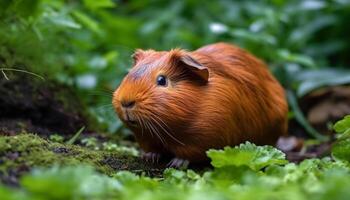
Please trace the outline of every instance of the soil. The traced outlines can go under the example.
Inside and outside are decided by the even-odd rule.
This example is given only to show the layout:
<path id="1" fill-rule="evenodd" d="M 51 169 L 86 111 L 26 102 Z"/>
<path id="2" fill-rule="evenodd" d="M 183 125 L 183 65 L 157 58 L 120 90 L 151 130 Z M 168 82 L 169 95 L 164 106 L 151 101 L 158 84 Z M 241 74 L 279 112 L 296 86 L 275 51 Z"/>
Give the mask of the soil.
<path id="1" fill-rule="evenodd" d="M 85 110 L 81 103 L 72 90 L 68 87 L 49 80 L 45 80 L 37 79 L 27 75 L 18 74 L 9 76 L 9 81 L 0 75 L 0 134 L 15 135 L 23 131 L 36 133 L 42 135 L 49 135 L 55 133 L 66 135 L 69 134 L 73 134 L 88 122 L 88 117 L 83 111 Z"/>

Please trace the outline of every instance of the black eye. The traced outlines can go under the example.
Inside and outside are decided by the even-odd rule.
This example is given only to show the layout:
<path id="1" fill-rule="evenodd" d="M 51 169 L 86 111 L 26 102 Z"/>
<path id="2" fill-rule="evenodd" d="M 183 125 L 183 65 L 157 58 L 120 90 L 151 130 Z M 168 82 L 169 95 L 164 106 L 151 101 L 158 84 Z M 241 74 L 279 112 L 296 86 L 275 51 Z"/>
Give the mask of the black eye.
<path id="1" fill-rule="evenodd" d="M 167 86 L 167 78 L 163 75 L 159 75 L 157 78 L 157 85 L 162 86 Z"/>

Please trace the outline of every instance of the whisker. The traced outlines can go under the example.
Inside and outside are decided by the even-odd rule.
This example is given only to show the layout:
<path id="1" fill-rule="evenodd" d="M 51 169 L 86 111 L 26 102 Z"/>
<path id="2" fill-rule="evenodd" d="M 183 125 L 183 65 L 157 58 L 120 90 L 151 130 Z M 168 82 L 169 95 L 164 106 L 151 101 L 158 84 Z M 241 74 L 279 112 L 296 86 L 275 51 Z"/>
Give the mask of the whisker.
<path id="1" fill-rule="evenodd" d="M 94 109 L 99 110 L 103 110 L 109 108 L 113 108 L 113 104 L 111 102 L 110 104 L 100 105 L 102 106 L 98 106 Z"/>
<path id="2" fill-rule="evenodd" d="M 164 145 L 166 145 L 166 143 L 164 139 L 157 129 L 156 130 L 156 126 L 155 128 L 154 126 L 151 122 L 150 125 L 153 129 L 155 133 Z"/>
<path id="3" fill-rule="evenodd" d="M 97 88 L 99 89 L 94 89 L 95 92 L 98 92 L 111 94 L 115 91 L 113 89 L 103 88 Z"/>
<path id="4" fill-rule="evenodd" d="M 102 96 L 109 97 L 113 97 L 113 95 L 114 91 L 112 90 L 100 89 L 96 89 L 90 92 L 88 92 L 88 95 L 91 96 Z"/>
<path id="5" fill-rule="evenodd" d="M 155 119 L 151 118 L 151 121 L 157 123 L 155 124 L 162 128 L 165 132 L 167 132 Z M 161 137 L 162 134 L 157 131 Z M 154 123 L 153 125 L 155 126 Z M 156 130 L 156 127 L 155 128 Z M 157 128 L 157 130 L 158 130 L 158 129 Z"/>
<path id="6" fill-rule="evenodd" d="M 138 117 L 140 116 L 135 115 L 136 119 L 139 121 L 141 129 L 141 136 L 143 136 L 143 131 L 144 133 L 143 126 L 144 126 L 143 123 L 142 118 Z"/>
<path id="7" fill-rule="evenodd" d="M 158 116 L 154 113 L 150 111 L 148 112 L 141 112 L 139 113 L 149 118 L 151 120 L 146 124 L 148 124 L 147 129 L 149 129 L 151 133 L 154 132 L 154 134 L 158 136 L 160 139 L 165 141 L 165 139 L 161 136 L 163 136 L 159 130 L 158 130 L 159 128 L 163 130 L 163 132 L 176 142 L 184 146 L 186 145 L 178 139 L 172 134 L 171 130 L 167 124 Z M 157 126 L 158 128 L 154 127 Z M 162 142 L 163 144 L 165 143 L 163 142 Z"/>
<path id="8" fill-rule="evenodd" d="M 91 96 L 99 96 L 108 97 L 112 98 L 114 96 L 112 94 L 108 94 L 98 93 L 89 93 L 86 95 Z"/>
<path id="9" fill-rule="evenodd" d="M 165 124 L 165 122 L 158 116 L 153 113 L 150 113 L 159 120 L 163 125 L 167 127 L 167 129 L 163 127 L 160 123 L 153 118 L 152 119 L 157 123 L 160 128 L 162 128 L 167 135 L 180 144 L 184 146 L 186 145 L 179 140 L 173 135 L 168 131 L 172 131 L 171 130 L 167 124 Z"/>
<path id="10" fill-rule="evenodd" d="M 146 120 L 144 121 L 145 127 L 145 128 L 149 130 L 151 134 L 152 138 L 153 137 L 153 133 L 148 124 Z"/>
<path id="11" fill-rule="evenodd" d="M 166 145 L 166 143 L 163 138 L 162 138 L 160 133 L 158 131 L 153 125 L 152 122 L 151 124 L 149 120 L 148 123 L 150 127 L 158 138 L 159 138 L 162 144 Z"/>
<path id="12" fill-rule="evenodd" d="M 156 115 L 152 114 L 154 113 L 149 113 L 154 115 L 151 116 L 144 112 L 141 112 L 139 113 L 145 116 L 151 120 L 149 121 L 148 122 L 148 123 L 151 127 L 153 131 L 153 132 L 157 132 L 154 134 L 157 134 L 158 136 L 158 133 L 160 138 L 162 135 L 156 127 L 152 126 L 153 124 L 154 123 L 155 123 L 160 127 L 166 132 L 168 131 L 163 128 L 165 127 L 163 127 L 153 118 L 151 117 Z M 166 139 L 161 138 L 164 140 Z M 147 128 L 150 129 L 150 127 Z M 156 130 L 158 131 L 155 131 Z"/>

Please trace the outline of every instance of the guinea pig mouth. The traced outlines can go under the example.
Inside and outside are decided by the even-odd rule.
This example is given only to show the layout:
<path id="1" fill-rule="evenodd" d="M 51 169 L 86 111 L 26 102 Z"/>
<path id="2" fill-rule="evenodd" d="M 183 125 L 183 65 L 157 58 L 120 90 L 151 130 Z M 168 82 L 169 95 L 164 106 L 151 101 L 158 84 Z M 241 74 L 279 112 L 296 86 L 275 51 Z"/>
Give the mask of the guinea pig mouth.
<path id="1" fill-rule="evenodd" d="M 125 122 L 129 125 L 133 126 L 137 126 L 137 121 L 130 116 L 131 115 L 126 112 L 125 115 Z"/>
<path id="2" fill-rule="evenodd" d="M 137 121 L 130 120 L 126 120 L 126 123 L 129 125 L 133 126 L 137 126 L 137 124 L 138 126 Z"/>

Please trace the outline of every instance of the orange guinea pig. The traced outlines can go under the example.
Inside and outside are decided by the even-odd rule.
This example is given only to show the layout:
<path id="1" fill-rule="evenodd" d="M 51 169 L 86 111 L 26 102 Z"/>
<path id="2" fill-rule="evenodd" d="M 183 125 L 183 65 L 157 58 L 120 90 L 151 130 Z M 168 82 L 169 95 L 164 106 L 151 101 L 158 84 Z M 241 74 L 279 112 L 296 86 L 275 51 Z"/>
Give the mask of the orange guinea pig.
<path id="1" fill-rule="evenodd" d="M 287 129 L 287 113 L 288 109 L 283 88 L 272 75 L 264 63 L 249 53 L 235 46 L 224 43 L 217 43 L 205 46 L 192 52 L 176 49 L 169 51 L 137 50 L 133 56 L 134 60 L 134 66 L 123 80 L 113 96 L 113 104 L 119 117 L 134 133 L 137 141 L 144 152 L 143 157 L 149 160 L 157 160 L 162 156 L 172 156 L 169 166 L 176 167 L 184 165 L 189 162 L 199 162 L 207 160 L 205 152 L 211 148 L 219 148 L 236 145 L 245 141 L 249 141 L 259 145 L 275 143 L 279 136 L 285 134 Z"/>

